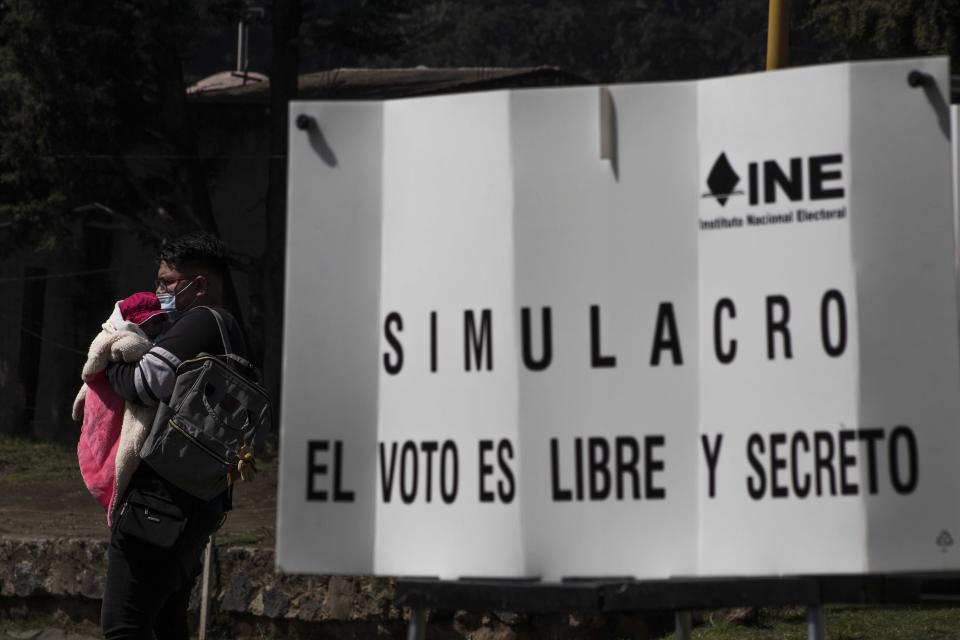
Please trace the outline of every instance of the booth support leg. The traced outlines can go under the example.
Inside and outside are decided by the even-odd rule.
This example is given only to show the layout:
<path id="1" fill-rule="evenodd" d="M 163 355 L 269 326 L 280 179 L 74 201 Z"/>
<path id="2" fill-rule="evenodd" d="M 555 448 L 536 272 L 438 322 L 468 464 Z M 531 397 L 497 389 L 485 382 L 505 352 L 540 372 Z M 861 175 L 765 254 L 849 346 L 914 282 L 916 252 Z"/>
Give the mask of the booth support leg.
<path id="1" fill-rule="evenodd" d="M 692 617 L 690 611 L 677 611 L 675 614 L 675 636 L 676 640 L 690 640 L 692 632 Z"/>
<path id="2" fill-rule="evenodd" d="M 411 610 L 410 619 L 408 629 L 407 640 L 424 640 L 425 636 L 426 616 L 426 608 L 417 608 Z"/>
<path id="3" fill-rule="evenodd" d="M 215 542 L 215 536 L 211 535 L 204 550 L 203 559 L 203 566 L 202 581 L 200 599 L 200 608 L 198 636 L 199 640 L 207 640 L 208 629 L 210 625 L 211 610 L 211 605 L 210 601 L 211 597 L 212 577 L 212 564 Z"/>
<path id="4" fill-rule="evenodd" d="M 823 609 L 822 605 L 814 605 L 807 608 L 806 618 L 807 636 L 807 640 L 825 640 L 826 636 Z"/>

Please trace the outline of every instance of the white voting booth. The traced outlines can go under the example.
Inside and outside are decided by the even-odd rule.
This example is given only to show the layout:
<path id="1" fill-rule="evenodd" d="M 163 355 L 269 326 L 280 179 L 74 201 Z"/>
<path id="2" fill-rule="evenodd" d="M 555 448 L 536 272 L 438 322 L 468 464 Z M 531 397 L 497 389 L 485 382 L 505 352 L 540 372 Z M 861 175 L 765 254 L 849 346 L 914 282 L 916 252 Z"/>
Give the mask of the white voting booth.
<path id="1" fill-rule="evenodd" d="M 306 127 L 290 131 L 290 173 L 277 565 L 286 572 L 481 577 L 629 576 L 637 579 L 957 570 L 960 527 L 960 371 L 947 60 L 925 59 L 832 65 L 690 82 L 501 91 L 377 102 L 297 102 L 289 113 Z M 923 87 L 907 86 L 910 71 L 926 73 Z"/>

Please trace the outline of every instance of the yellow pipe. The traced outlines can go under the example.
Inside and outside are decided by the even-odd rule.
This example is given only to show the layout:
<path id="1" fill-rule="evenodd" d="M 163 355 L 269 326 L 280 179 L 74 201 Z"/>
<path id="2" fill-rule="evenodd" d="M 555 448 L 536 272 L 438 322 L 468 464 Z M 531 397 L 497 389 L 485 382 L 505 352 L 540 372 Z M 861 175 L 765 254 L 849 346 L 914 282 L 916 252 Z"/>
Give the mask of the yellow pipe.
<path id="1" fill-rule="evenodd" d="M 769 0 L 768 29 L 767 52 L 766 69 L 771 70 L 784 67 L 788 65 L 790 6 L 790 0 Z"/>

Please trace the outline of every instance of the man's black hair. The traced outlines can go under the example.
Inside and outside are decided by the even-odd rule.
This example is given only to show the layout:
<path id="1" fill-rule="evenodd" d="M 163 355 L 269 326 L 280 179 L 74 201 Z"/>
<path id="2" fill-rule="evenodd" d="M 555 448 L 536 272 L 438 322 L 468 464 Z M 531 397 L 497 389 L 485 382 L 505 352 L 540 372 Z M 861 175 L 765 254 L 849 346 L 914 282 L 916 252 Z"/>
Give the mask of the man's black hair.
<path id="1" fill-rule="evenodd" d="M 196 268 L 202 268 L 212 272 L 222 277 L 226 275 L 227 267 L 226 248 L 223 242 L 211 234 L 202 231 L 189 233 L 173 240 L 164 240 L 158 256 L 158 261 L 165 262 L 172 267 L 180 271 Z"/>

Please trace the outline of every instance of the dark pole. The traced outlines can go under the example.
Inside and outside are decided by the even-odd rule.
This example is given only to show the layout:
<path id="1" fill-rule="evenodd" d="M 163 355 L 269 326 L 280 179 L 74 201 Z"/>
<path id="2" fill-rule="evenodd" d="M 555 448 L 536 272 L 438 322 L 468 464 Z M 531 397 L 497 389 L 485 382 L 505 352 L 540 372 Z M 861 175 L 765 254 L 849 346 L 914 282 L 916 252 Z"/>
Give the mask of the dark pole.
<path id="1" fill-rule="evenodd" d="M 301 18 L 299 0 L 273 0 L 272 47 L 272 66 L 270 92 L 270 145 L 266 221 L 266 243 L 262 261 L 264 272 L 264 347 L 263 368 L 267 385 L 273 399 L 274 413 L 274 430 L 279 426 L 279 397 L 281 378 L 284 273 L 286 232 L 286 213 L 288 104 L 297 94 L 298 70 L 298 36 Z"/>

